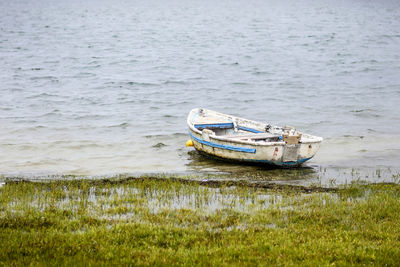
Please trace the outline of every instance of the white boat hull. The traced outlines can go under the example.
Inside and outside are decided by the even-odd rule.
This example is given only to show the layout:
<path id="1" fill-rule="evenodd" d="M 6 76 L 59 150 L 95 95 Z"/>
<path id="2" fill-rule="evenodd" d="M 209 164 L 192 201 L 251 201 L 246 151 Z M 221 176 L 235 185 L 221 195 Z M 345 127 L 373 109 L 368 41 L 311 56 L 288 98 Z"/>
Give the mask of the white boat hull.
<path id="1" fill-rule="evenodd" d="M 234 161 L 262 163 L 290 167 L 298 166 L 312 158 L 319 149 L 322 138 L 305 134 L 301 134 L 301 138 L 297 144 L 289 144 L 280 138 L 279 131 L 283 133 L 283 129 L 279 127 L 274 127 L 268 131 L 263 130 L 269 125 L 243 119 L 236 117 L 202 109 L 193 109 L 188 116 L 189 135 L 196 150 L 212 156 Z M 208 118 L 211 123 L 206 123 Z M 202 116 L 206 118 L 199 118 Z"/>

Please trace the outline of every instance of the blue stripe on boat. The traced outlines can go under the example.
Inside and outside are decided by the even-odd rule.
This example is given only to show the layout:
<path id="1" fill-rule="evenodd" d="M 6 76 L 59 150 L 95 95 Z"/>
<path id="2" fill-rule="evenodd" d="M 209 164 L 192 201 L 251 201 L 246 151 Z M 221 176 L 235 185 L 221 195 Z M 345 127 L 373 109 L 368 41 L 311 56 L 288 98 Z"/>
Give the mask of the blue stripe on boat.
<path id="1" fill-rule="evenodd" d="M 233 128 L 233 123 L 221 123 L 217 124 L 195 124 L 194 127 L 198 129 L 213 128 L 219 128 L 224 129 L 229 128 Z"/>
<path id="2" fill-rule="evenodd" d="M 238 126 L 238 129 L 241 130 L 247 131 L 255 133 L 263 133 L 265 132 L 261 131 L 255 129 L 242 126 Z"/>
<path id="3" fill-rule="evenodd" d="M 231 146 L 224 145 L 211 142 L 202 140 L 202 139 L 196 137 L 190 132 L 189 131 L 189 135 L 196 141 L 202 144 L 217 148 L 225 149 L 227 150 L 243 152 L 248 153 L 256 153 L 256 149 L 251 148 L 247 148 Z"/>

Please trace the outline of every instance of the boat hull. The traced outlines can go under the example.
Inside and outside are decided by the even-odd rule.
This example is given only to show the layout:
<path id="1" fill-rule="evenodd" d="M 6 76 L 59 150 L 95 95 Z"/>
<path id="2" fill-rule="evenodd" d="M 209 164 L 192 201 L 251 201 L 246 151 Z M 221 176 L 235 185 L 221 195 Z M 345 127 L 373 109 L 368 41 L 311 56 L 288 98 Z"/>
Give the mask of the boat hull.
<path id="1" fill-rule="evenodd" d="M 285 145 L 281 144 L 277 144 L 268 146 L 243 145 L 236 143 L 218 140 L 211 137 L 209 141 L 202 140 L 202 136 L 190 130 L 190 136 L 195 149 L 203 153 L 216 157 L 233 161 L 242 162 L 259 163 L 287 167 L 296 167 L 311 159 L 319 148 L 319 144 L 313 144 L 310 150 L 309 144 L 303 144 L 297 145 L 296 149 L 298 150 L 296 158 L 292 160 L 284 161 L 282 160 L 285 152 Z"/>

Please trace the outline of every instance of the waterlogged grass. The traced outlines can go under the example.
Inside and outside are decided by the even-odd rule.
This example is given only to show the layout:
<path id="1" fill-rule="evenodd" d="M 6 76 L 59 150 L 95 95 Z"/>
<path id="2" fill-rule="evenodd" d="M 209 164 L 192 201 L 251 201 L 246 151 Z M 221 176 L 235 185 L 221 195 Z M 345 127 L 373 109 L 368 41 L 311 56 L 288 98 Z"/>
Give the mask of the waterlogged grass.
<path id="1" fill-rule="evenodd" d="M 349 186 L 333 192 L 302 193 L 294 188 L 258 189 L 254 187 L 224 184 L 210 186 L 193 183 L 158 179 L 134 179 L 122 181 L 111 180 L 95 181 L 59 181 L 35 183 L 30 182 L 8 183 L 0 188 L 0 265 L 56 264 L 65 265 L 92 265 L 101 263 L 151 265 L 243 265 L 266 265 L 270 264 L 289 265 L 329 265 L 333 263 L 340 265 L 397 265 L 400 254 L 400 185 L 391 184 Z"/>

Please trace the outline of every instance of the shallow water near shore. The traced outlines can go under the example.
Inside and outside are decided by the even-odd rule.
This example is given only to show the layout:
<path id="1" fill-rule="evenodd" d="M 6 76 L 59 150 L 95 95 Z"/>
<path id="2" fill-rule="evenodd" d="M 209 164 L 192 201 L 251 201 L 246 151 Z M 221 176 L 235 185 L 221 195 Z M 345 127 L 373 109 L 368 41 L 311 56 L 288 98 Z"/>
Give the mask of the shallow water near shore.
<path id="1" fill-rule="evenodd" d="M 112 1 L 71 1 L 60 3 L 48 0 L 37 2 L 23 1 L 2 3 L 0 38 L 0 180 L 11 178 L 36 179 L 51 179 L 68 175 L 76 175 L 91 178 L 120 175 L 160 174 L 220 179 L 248 179 L 281 183 L 337 185 L 360 180 L 371 182 L 390 182 L 397 179 L 400 169 L 400 23 L 400 4 L 396 1 L 288 1 L 201 1 Z M 186 120 L 187 113 L 194 107 L 203 107 L 276 125 L 292 125 L 305 132 L 324 137 L 321 149 L 304 167 L 291 170 L 232 164 L 206 158 L 184 145 L 188 138 Z"/>
<path id="2" fill-rule="evenodd" d="M 164 179 L 94 180 L 83 179 L 71 181 L 29 182 L 8 182 L 0 190 L 0 255 L 3 265 L 61 265 L 95 265 L 107 263 L 125 265 L 236 265 L 252 265 L 256 262 L 262 262 L 268 265 L 349 265 L 396 265 L 400 254 L 400 212 L 399 184 L 351 185 L 336 190 L 302 193 L 288 186 L 267 189 L 243 186 L 226 185 L 218 188 Z"/>

